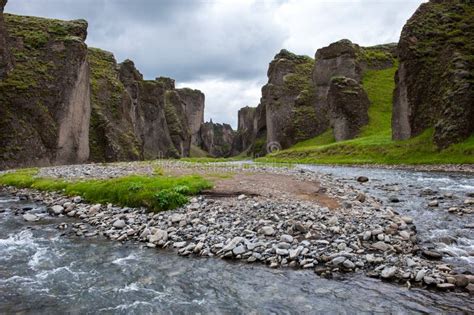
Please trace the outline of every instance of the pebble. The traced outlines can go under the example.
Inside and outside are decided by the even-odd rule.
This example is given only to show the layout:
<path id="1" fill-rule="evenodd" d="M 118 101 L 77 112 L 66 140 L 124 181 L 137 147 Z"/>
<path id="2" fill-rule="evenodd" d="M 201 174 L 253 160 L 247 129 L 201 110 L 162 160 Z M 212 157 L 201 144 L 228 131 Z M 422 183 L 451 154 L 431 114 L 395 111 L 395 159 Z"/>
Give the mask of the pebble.
<path id="1" fill-rule="evenodd" d="M 261 228 L 261 231 L 264 235 L 269 236 L 273 236 L 275 233 L 275 231 L 273 227 L 269 226 L 265 226 Z"/>
<path id="2" fill-rule="evenodd" d="M 437 200 L 432 200 L 434 201 L 430 201 L 428 204 L 429 207 L 438 207 L 439 203 Z"/>
<path id="3" fill-rule="evenodd" d="M 55 205 L 51 207 L 51 212 L 56 215 L 59 215 L 63 213 L 64 209 L 64 207 L 60 205 Z"/>
<path id="4" fill-rule="evenodd" d="M 390 267 L 386 267 L 382 270 L 381 275 L 381 277 L 386 279 L 391 278 L 394 276 L 397 271 L 397 268 L 394 266 Z"/>
<path id="5" fill-rule="evenodd" d="M 125 221 L 120 219 L 118 220 L 117 220 L 113 223 L 113 227 L 119 229 L 121 229 L 125 227 L 126 225 Z"/>
<path id="6" fill-rule="evenodd" d="M 422 253 L 424 256 L 430 259 L 438 260 L 442 258 L 442 254 L 438 252 L 430 250 L 424 250 Z"/>

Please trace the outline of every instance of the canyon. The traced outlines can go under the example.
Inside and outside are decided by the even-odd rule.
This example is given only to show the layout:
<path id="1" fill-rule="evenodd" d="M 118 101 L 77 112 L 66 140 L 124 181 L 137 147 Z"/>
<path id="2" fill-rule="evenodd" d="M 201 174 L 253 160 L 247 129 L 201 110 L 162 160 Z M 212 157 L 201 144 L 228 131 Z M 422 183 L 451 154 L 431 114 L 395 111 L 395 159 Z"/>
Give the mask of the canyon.
<path id="1" fill-rule="evenodd" d="M 176 88 L 174 79 L 162 77 L 146 81 L 131 59 L 118 63 L 112 53 L 85 45 L 88 23 L 83 20 L 67 21 L 2 14 L 7 1 L 2 0 L 0 23 L 0 169 L 24 166 L 39 166 L 93 162 L 129 161 L 196 156 L 225 157 L 237 156 L 262 157 L 274 150 L 289 149 L 298 143 L 313 139 L 331 139 L 326 143 L 336 143 L 364 137 L 367 129 L 377 129 L 380 123 L 387 124 L 391 119 L 391 137 L 396 147 L 396 141 L 413 139 L 430 132 L 426 145 L 434 144 L 434 150 L 439 151 L 466 140 L 474 134 L 473 79 L 473 8 L 464 2 L 431 1 L 421 5 L 403 28 L 399 43 L 363 47 L 344 39 L 317 50 L 314 57 L 297 55 L 284 49 L 275 55 L 268 68 L 268 82 L 262 88 L 260 103 L 255 107 L 244 107 L 238 113 L 238 128 L 234 131 L 230 125 L 204 121 L 205 96 L 201 91 L 188 88 Z M 374 118 L 381 113 L 366 85 L 367 76 L 393 70 L 397 72 L 393 78 L 394 86 L 386 86 L 384 102 L 393 93 L 393 99 L 382 122 Z M 469 146 L 462 155 L 469 155 L 472 151 Z"/>

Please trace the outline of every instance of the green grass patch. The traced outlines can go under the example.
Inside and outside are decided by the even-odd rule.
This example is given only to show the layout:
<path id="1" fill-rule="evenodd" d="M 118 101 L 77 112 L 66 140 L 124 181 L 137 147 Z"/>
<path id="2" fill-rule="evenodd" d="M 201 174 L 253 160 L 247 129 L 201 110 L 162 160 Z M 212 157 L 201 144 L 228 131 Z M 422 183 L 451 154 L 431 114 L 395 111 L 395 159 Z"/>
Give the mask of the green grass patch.
<path id="1" fill-rule="evenodd" d="M 194 175 L 190 176 L 174 177 L 157 175 L 149 177 L 136 175 L 112 179 L 102 180 L 70 181 L 36 177 L 37 169 L 26 169 L 12 173 L 8 173 L 0 176 L 0 185 L 13 186 L 20 188 L 30 188 L 45 191 L 60 191 L 69 196 L 75 196 L 79 195 L 89 202 L 96 203 L 111 203 L 123 206 L 136 207 L 146 207 L 152 211 L 160 211 L 172 209 L 182 206 L 188 202 L 188 196 L 195 195 L 201 192 L 202 190 L 211 188 L 212 184 L 207 180 L 199 176 Z"/>

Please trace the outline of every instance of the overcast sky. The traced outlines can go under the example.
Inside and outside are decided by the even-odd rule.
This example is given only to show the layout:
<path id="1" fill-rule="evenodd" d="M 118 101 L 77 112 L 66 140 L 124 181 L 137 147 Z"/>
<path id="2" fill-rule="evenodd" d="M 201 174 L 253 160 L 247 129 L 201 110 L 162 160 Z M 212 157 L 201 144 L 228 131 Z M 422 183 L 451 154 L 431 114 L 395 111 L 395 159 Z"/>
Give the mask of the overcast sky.
<path id="1" fill-rule="evenodd" d="M 186 86 L 202 90 L 206 96 L 205 120 L 212 118 L 214 122 L 225 122 L 237 127 L 237 110 L 244 106 L 255 106 L 259 103 L 261 86 L 266 83 L 268 64 L 276 53 L 283 48 L 298 54 L 305 54 L 313 57 L 316 50 L 342 38 L 346 38 L 365 46 L 398 41 L 402 27 L 423 0 L 355 0 L 351 1 L 283 0 L 203 0 L 197 1 L 185 0 L 9 0 L 5 12 L 65 19 L 85 18 L 89 23 L 87 45 L 113 51 L 119 62 L 127 58 L 131 59 L 148 80 L 160 76 L 169 76 L 176 80 L 178 87 Z"/>

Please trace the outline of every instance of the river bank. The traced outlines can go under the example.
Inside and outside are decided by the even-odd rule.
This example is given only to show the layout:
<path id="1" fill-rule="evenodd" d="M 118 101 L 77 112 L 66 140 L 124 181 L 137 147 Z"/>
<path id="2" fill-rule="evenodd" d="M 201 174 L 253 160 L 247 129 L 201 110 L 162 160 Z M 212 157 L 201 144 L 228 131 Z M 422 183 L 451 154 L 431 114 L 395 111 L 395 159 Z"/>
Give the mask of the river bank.
<path id="1" fill-rule="evenodd" d="M 40 193 L 29 190 L 7 189 L 9 194 L 44 203 L 52 214 L 64 217 L 78 217 L 83 223 L 59 224 L 59 228 L 76 235 L 89 238 L 102 235 L 112 240 L 142 242 L 145 246 L 170 248 L 182 256 L 193 255 L 234 259 L 251 263 L 258 262 L 274 268 L 283 267 L 310 269 L 325 277 L 332 277 L 344 272 L 354 272 L 397 282 L 403 285 L 430 287 L 446 290 L 472 291 L 472 276 L 453 271 L 452 267 L 440 260 L 445 255 L 420 241 L 413 218 L 396 212 L 393 207 L 363 191 L 370 184 L 362 178 L 351 177 L 346 184 L 337 180 L 329 174 L 299 168 L 269 167 L 240 167 L 239 178 L 235 181 L 236 165 L 216 165 L 212 167 L 185 163 L 160 163 L 165 173 L 180 174 L 191 172 L 212 174 L 218 171 L 226 177 L 217 179 L 214 193 L 192 199 L 190 204 L 179 209 L 153 214 L 141 209 L 124 208 L 111 205 L 87 205 L 80 197 L 69 198 L 53 193 Z M 72 179 L 99 176 L 119 176 L 134 171 L 146 174 L 156 166 L 139 163 L 125 163 L 119 167 L 94 165 L 57 167 L 41 169 L 40 176 Z M 471 215 L 471 207 L 458 198 L 454 198 L 452 203 L 458 203 L 458 210 L 461 215 Z M 264 179 L 270 181 L 255 184 L 255 177 L 245 178 L 244 174 L 265 174 Z M 27 220 L 36 221 L 37 217 L 29 216 L 27 209 L 17 209 Z"/>

